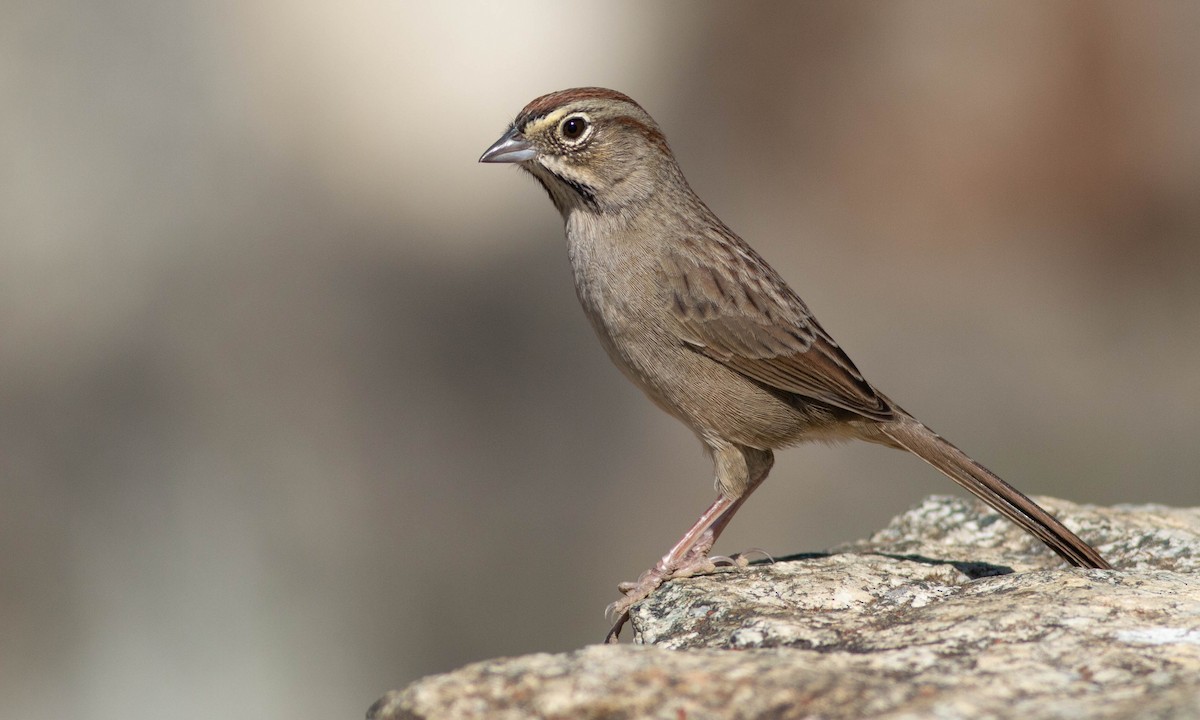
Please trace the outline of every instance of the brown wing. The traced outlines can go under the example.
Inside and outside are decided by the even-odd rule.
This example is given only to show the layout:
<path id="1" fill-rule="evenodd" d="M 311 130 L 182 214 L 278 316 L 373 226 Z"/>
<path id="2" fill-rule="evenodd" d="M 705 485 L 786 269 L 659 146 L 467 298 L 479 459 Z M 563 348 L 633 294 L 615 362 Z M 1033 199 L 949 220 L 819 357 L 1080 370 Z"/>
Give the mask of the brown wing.
<path id="1" fill-rule="evenodd" d="M 763 259 L 736 237 L 721 237 L 719 242 L 703 244 L 712 254 L 706 258 L 695 244 L 668 259 L 665 271 L 670 286 L 673 312 L 679 324 L 681 339 L 700 352 L 771 388 L 848 410 L 868 418 L 886 420 L 894 417 L 890 405 L 876 393 L 843 351 L 814 319 L 804 303 Z"/>

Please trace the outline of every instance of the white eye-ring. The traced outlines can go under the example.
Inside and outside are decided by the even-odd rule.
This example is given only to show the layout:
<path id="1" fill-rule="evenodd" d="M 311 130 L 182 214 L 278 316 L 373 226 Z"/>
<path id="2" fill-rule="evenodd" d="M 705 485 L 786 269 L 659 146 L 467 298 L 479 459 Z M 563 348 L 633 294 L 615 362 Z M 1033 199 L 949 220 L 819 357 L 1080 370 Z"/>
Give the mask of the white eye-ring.
<path id="1" fill-rule="evenodd" d="M 559 131 L 563 139 L 573 144 L 580 142 L 589 132 L 592 126 L 590 121 L 586 115 L 576 113 L 568 116 L 559 124 Z"/>

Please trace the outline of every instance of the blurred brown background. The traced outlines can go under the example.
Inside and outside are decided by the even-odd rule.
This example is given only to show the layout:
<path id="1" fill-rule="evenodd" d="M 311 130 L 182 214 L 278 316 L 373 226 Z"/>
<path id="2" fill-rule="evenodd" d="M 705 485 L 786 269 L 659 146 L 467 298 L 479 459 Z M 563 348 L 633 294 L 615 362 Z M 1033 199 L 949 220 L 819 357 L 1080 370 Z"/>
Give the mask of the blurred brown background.
<path id="1" fill-rule="evenodd" d="M 569 649 L 601 639 L 615 584 L 644 570 L 712 499 L 710 468 L 694 437 L 651 405 L 610 366 L 575 303 L 557 215 L 537 185 L 514 170 L 475 162 L 528 99 L 564 87 L 600 83 L 632 94 L 659 120 L 697 191 L 787 277 L 875 384 L 1023 490 L 1084 501 L 1200 504 L 1200 4 L 1192 2 L 494 4 L 9 0 L 0 30 L 0 716 L 7 718 L 357 718 L 379 694 L 419 676 L 490 656 Z M 805 552 L 864 535 L 927 495 L 953 486 L 913 458 L 859 444 L 790 450 L 718 548 Z"/>

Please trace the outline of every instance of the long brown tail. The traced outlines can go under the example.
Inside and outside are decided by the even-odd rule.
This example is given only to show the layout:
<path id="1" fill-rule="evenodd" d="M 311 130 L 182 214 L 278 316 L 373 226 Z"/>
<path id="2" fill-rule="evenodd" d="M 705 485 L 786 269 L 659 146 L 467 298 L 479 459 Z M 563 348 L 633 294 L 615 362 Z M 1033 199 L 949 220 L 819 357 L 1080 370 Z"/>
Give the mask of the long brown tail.
<path id="1" fill-rule="evenodd" d="M 1111 567 L 1096 550 L 1083 541 L 1048 512 L 1022 493 L 972 459 L 956 447 L 910 416 L 897 421 L 880 424 L 879 429 L 901 447 L 916 455 L 943 473 L 1013 522 L 1042 541 L 1072 565 L 1081 567 L 1107 569 Z"/>

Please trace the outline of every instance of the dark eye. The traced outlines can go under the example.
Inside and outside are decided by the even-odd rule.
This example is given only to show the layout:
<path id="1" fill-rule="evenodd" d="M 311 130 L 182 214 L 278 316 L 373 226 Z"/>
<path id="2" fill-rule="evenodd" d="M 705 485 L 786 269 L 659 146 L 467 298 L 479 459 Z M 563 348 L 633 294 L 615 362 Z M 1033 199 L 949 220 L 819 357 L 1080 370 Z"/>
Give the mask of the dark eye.
<path id="1" fill-rule="evenodd" d="M 576 140 L 580 138 L 588 128 L 588 122 L 582 117 L 575 116 L 567 118 L 561 125 L 561 132 L 564 138 L 568 140 Z"/>

